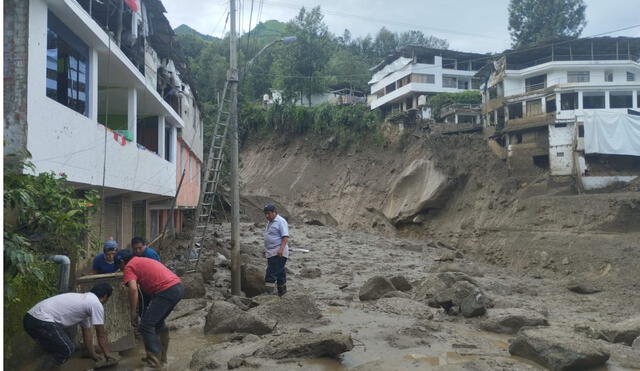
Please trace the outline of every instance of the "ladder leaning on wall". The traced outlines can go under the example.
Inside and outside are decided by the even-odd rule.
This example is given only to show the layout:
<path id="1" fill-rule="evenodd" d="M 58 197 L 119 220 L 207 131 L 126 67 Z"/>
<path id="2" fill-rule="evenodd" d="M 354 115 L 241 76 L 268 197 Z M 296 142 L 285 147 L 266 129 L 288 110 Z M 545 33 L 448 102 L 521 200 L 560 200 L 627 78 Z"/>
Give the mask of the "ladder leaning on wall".
<path id="1" fill-rule="evenodd" d="M 219 105 L 213 134 L 205 163 L 205 170 L 201 186 L 200 194 L 195 216 L 196 220 L 195 227 L 189 245 L 187 259 L 189 266 L 197 269 L 204 243 L 207 227 L 211 224 L 213 217 L 214 202 L 219 184 L 224 158 L 224 147 L 228 130 L 230 101 L 227 97 L 228 86 L 228 82 L 225 83 Z"/>

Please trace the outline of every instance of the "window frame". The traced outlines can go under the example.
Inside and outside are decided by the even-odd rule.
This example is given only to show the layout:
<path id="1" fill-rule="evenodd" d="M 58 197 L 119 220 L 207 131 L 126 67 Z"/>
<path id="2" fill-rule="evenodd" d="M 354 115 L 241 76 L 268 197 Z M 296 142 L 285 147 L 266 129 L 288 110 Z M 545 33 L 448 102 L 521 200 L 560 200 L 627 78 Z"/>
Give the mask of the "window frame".
<path id="1" fill-rule="evenodd" d="M 586 83 L 590 82 L 590 71 L 567 71 L 567 83 Z M 573 81 L 572 77 L 576 79 Z M 586 79 L 584 78 L 586 75 Z"/>

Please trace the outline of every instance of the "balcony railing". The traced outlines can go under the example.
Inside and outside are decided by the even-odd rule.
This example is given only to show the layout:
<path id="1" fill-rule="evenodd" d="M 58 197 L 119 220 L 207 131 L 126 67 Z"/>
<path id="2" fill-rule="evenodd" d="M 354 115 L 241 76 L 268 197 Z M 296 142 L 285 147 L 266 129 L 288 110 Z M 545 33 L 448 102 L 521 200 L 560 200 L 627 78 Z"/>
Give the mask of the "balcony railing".
<path id="1" fill-rule="evenodd" d="M 544 82 L 541 83 L 531 84 L 525 86 L 525 91 L 528 92 L 544 89 L 546 88 L 546 83 Z"/>
<path id="2" fill-rule="evenodd" d="M 481 104 L 468 104 L 458 103 L 454 103 L 446 106 L 440 109 L 440 118 L 456 112 L 464 111 L 468 112 L 469 111 L 476 111 L 479 113 L 481 109 Z"/>

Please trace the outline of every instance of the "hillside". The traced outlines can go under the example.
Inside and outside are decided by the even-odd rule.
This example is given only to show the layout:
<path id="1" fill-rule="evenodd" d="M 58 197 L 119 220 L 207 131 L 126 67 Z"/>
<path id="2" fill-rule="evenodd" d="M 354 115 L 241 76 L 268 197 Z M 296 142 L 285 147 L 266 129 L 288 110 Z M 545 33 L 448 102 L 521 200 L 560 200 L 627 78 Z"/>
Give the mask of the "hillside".
<path id="1" fill-rule="evenodd" d="M 190 27 L 187 25 L 183 24 L 174 29 L 175 34 L 178 35 L 192 35 L 200 38 L 203 40 L 208 41 L 215 40 L 219 40 L 219 38 L 210 35 L 206 35 L 201 33 Z"/>

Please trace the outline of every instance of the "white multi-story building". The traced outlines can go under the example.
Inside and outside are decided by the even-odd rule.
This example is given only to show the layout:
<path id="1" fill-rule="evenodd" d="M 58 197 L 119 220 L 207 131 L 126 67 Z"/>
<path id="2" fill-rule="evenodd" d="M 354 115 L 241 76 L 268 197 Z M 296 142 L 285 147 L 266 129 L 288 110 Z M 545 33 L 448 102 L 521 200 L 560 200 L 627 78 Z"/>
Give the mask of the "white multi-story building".
<path id="1" fill-rule="evenodd" d="M 584 146 L 585 123 L 590 125 L 595 115 L 605 114 L 624 124 L 639 106 L 640 76 L 640 38 L 620 37 L 616 38 L 602 37 L 549 43 L 519 50 L 505 52 L 500 58 L 486 65 L 476 76 L 484 78 L 486 82 L 483 87 L 483 110 L 485 117 L 485 132 L 505 148 L 512 170 L 527 172 L 537 167 L 549 168 L 552 175 L 576 175 L 582 177 L 584 188 L 593 188 L 594 183 L 601 186 L 611 182 L 631 179 L 640 173 L 640 141 L 634 144 L 638 151 L 637 156 L 629 155 L 634 151 L 626 151 L 603 153 L 590 153 Z M 612 134 L 596 140 L 617 140 Z M 628 140 L 640 140 L 629 136 Z"/>
<path id="2" fill-rule="evenodd" d="M 478 90 L 483 81 L 473 77 L 476 73 L 486 62 L 486 55 L 429 48 L 418 46 L 407 46 L 387 57 L 377 65 L 370 70 L 375 74 L 369 82 L 370 92 L 368 103 L 372 109 L 380 108 L 384 113 L 400 111 L 406 111 L 425 107 L 429 96 L 446 92 L 459 92 L 467 90 Z M 424 109 L 422 113 L 423 117 L 429 116 L 428 110 Z"/>
<path id="3" fill-rule="evenodd" d="M 79 190 L 95 189 L 105 193 L 103 223 L 94 229 L 102 231 L 101 239 L 113 236 L 125 247 L 134 234 L 151 240 L 168 218 L 169 200 L 175 196 L 178 181 L 184 168 L 186 175 L 175 215 L 178 228 L 183 208 L 195 208 L 198 199 L 202 158 L 202 123 L 195 93 L 189 83 L 188 71 L 172 45 L 175 41 L 160 0 L 131 0 L 119 9 L 117 2 L 84 0 L 18 0 L 4 13 L 10 24 L 4 28 L 14 36 L 8 41 L 5 34 L 5 79 L 13 74 L 9 96 L 5 98 L 5 115 L 19 116 L 5 122 L 5 155 L 25 148 L 30 152 L 36 172 L 65 173 L 70 184 Z"/>

